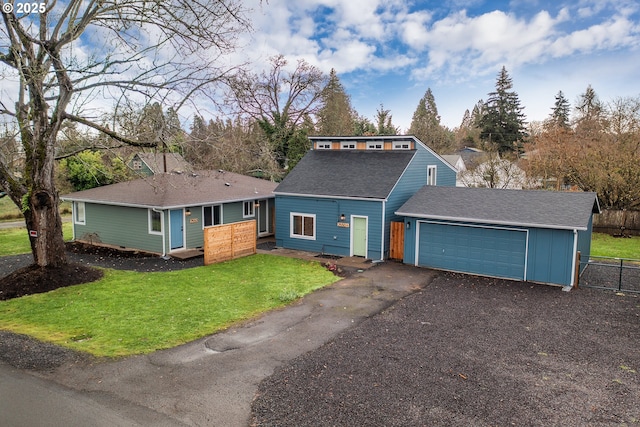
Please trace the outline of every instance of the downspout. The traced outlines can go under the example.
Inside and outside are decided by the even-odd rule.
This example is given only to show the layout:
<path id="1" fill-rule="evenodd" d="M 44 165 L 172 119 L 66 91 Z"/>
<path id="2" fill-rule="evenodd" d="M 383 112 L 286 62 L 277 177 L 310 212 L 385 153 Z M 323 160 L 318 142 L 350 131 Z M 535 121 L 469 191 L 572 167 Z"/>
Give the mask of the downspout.
<path id="1" fill-rule="evenodd" d="M 567 286 L 573 287 L 575 283 L 576 266 L 577 256 L 578 234 L 578 232 L 575 228 L 573 231 L 574 235 L 574 239 L 572 257 L 571 281 L 571 283 Z"/>
<path id="2" fill-rule="evenodd" d="M 166 234 L 164 216 L 164 211 L 156 208 L 152 208 L 153 211 L 161 214 L 161 219 L 162 239 L 162 253 L 161 257 L 166 258 Z"/>

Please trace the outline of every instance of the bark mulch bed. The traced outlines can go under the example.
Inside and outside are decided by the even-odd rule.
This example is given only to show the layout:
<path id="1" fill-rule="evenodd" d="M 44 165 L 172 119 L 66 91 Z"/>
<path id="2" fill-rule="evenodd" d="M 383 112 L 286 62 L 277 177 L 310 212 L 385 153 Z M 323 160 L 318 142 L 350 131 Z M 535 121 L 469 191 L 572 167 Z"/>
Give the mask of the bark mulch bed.
<path id="1" fill-rule="evenodd" d="M 252 406 L 252 426 L 423 426 L 434 425 L 507 426 L 587 425 L 592 426 L 640 424 L 640 298 L 636 295 L 619 295 L 601 290 L 581 289 L 563 292 L 558 287 L 443 273 L 421 291 L 407 297 L 383 312 L 354 327 L 322 347 L 288 363 L 262 382 Z"/>
<path id="2" fill-rule="evenodd" d="M 84 263 L 70 262 L 69 264 L 59 267 L 42 267 L 32 264 L 16 269 L 0 279 L 0 300 L 6 300 L 23 296 L 51 291 L 63 287 L 93 282 L 103 277 L 102 271 Z M 78 242 L 66 242 L 66 250 L 71 256 L 80 254 L 95 257 L 118 259 L 127 258 L 138 258 L 149 257 L 149 254 L 132 251 L 122 251 L 114 248 L 91 245 Z M 24 264 L 23 258 L 30 259 L 31 255 L 12 257 L 20 261 L 17 265 Z"/>

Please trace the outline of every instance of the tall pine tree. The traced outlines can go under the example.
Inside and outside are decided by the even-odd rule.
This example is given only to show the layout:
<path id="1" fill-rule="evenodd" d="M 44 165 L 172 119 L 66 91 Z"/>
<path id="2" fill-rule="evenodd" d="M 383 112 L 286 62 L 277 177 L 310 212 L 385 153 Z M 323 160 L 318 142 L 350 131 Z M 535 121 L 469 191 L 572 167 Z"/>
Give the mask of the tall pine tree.
<path id="1" fill-rule="evenodd" d="M 316 126 L 318 135 L 333 136 L 338 136 L 353 135 L 355 131 L 354 111 L 351 105 L 350 98 L 346 92 L 336 73 L 335 69 L 332 69 L 327 84 L 321 93 L 321 106 L 317 114 L 318 121 Z"/>
<path id="2" fill-rule="evenodd" d="M 554 106 L 548 122 L 549 125 L 554 128 L 565 129 L 569 129 L 570 125 L 570 103 L 566 98 L 561 90 L 556 94 Z"/>
<path id="3" fill-rule="evenodd" d="M 443 153 L 449 149 L 452 141 L 447 132 L 440 124 L 440 118 L 432 91 L 429 87 L 420 101 L 413 115 L 411 124 L 408 132 L 422 141 L 435 151 L 439 153 Z"/>
<path id="4" fill-rule="evenodd" d="M 495 91 L 488 93 L 489 97 L 485 105 L 485 111 L 480 121 L 481 132 L 480 136 L 483 141 L 491 147 L 495 147 L 500 154 L 507 154 L 521 151 L 524 140 L 527 135 L 525 128 L 525 117 L 517 93 L 513 90 L 513 83 L 504 65 L 497 78 Z"/>

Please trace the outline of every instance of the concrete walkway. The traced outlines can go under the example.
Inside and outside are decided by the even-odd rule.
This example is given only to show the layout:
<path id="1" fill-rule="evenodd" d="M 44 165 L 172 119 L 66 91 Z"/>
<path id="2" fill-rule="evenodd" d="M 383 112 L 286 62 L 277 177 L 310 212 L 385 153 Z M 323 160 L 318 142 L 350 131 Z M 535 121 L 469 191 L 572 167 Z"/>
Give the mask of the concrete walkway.
<path id="1" fill-rule="evenodd" d="M 86 365 L 65 365 L 50 373 L 40 373 L 42 377 L 102 402 L 109 402 L 114 412 L 142 425 L 149 420 L 150 410 L 165 419 L 175 420 L 176 425 L 207 426 L 247 426 L 250 420 L 250 406 L 261 380 L 272 374 L 276 368 L 301 355 L 321 346 L 347 329 L 378 313 L 405 296 L 422 288 L 430 282 L 436 273 L 392 262 L 372 266 L 334 284 L 313 293 L 284 309 L 271 312 L 245 324 L 176 348 L 147 355 Z M 46 419 L 55 426 L 55 419 Z"/>

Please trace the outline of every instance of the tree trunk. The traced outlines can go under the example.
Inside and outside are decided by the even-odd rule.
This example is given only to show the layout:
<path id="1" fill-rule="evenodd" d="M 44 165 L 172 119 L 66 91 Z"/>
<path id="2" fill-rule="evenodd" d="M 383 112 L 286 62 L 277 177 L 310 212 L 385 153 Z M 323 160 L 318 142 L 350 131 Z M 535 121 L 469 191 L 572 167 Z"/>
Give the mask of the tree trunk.
<path id="1" fill-rule="evenodd" d="M 35 264 L 41 267 L 57 267 L 67 264 L 67 260 L 62 230 L 62 223 L 58 207 L 58 199 L 57 195 L 45 190 L 41 190 L 29 197 L 29 208 L 24 214 L 29 235 L 32 252 Z"/>

